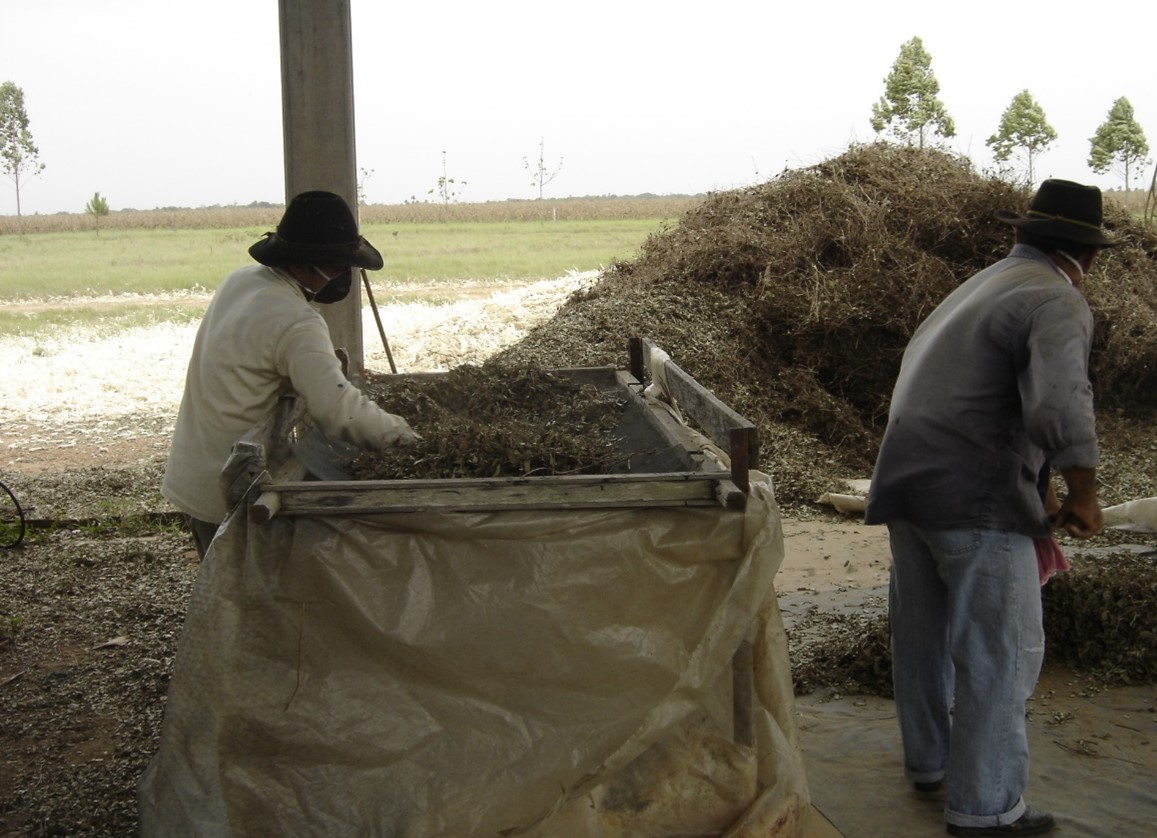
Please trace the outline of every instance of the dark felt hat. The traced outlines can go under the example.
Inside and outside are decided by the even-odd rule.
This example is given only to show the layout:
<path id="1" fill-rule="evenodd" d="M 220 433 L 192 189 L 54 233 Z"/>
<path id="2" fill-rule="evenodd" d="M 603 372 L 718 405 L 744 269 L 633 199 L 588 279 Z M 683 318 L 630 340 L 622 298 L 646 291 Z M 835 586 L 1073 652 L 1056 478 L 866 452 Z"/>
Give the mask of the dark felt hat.
<path id="1" fill-rule="evenodd" d="M 259 263 L 274 267 L 297 265 L 349 266 L 377 270 L 383 267 L 383 259 L 379 252 L 359 234 L 355 219 L 347 203 L 339 195 L 324 191 L 310 191 L 298 194 L 291 200 L 275 232 L 270 232 L 249 248 L 249 254 Z"/>
<path id="2" fill-rule="evenodd" d="M 1111 247 L 1118 243 L 1107 238 L 1102 229 L 1102 195 L 1099 188 L 1064 180 L 1049 179 L 1043 182 L 1031 201 L 1027 212 L 1022 216 L 1006 211 L 998 210 L 993 214 L 998 220 L 1037 235 L 1065 240 L 1088 246 Z"/>

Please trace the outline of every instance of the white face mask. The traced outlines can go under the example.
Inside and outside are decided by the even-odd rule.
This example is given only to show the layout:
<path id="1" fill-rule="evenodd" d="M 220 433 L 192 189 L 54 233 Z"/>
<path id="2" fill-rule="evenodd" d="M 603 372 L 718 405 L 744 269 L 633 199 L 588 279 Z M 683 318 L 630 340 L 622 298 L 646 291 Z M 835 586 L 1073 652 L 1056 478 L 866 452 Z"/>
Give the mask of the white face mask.
<path id="1" fill-rule="evenodd" d="M 1063 251 L 1056 251 L 1056 253 L 1067 260 L 1076 267 L 1079 273 L 1080 279 L 1084 279 L 1086 274 L 1085 270 L 1078 260 L 1077 260 L 1067 253 Z"/>

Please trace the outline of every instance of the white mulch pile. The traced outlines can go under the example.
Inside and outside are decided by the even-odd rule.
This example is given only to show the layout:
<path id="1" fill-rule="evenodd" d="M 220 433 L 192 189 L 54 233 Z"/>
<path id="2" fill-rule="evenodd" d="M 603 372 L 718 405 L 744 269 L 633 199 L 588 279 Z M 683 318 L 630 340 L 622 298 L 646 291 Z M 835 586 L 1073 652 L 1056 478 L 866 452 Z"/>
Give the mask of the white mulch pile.
<path id="1" fill-rule="evenodd" d="M 71 425 L 98 417 L 151 417 L 170 423 L 179 405 L 186 368 L 197 326 L 166 323 L 99 336 L 80 330 L 66 330 L 48 338 L 0 338 L 0 364 L 5 382 L 0 408 L 0 424 Z M 464 363 L 479 363 L 497 351 L 519 340 L 528 330 L 551 317 L 572 292 L 594 281 L 599 272 L 584 272 L 532 283 L 484 298 L 461 299 L 441 306 L 422 302 L 378 306 L 383 326 L 399 373 L 442 370 Z M 369 305 L 364 308 L 363 338 L 366 368 L 387 373 L 390 367 Z"/>

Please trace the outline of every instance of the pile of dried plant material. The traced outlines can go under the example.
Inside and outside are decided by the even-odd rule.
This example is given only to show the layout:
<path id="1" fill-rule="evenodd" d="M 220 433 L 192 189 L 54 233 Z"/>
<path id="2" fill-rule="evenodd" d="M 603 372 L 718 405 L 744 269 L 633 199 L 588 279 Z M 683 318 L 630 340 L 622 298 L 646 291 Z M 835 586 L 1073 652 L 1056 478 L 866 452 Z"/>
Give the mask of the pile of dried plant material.
<path id="1" fill-rule="evenodd" d="M 977 174 L 968 160 L 937 151 L 878 144 L 853 148 L 838 157 L 749 188 L 711 195 L 674 225 L 650 237 L 636 260 L 614 265 L 596 285 L 573 296 L 557 315 L 500 356 L 515 366 L 537 362 L 547 366 L 626 364 L 626 336 L 649 337 L 692 375 L 759 428 L 763 470 L 771 472 L 782 513 L 800 518 L 815 513 L 815 499 L 850 476 L 870 476 L 901 355 L 916 326 L 957 284 L 1006 255 L 1014 242 L 1013 229 L 995 220 L 995 210 L 1025 211 L 1031 196 L 1027 190 Z M 1083 286 L 1096 321 L 1091 366 L 1101 441 L 1100 495 L 1105 506 L 1157 494 L 1153 431 L 1157 402 L 1157 237 L 1109 197 L 1105 204 L 1105 228 L 1121 245 L 1102 252 Z M 836 614 L 826 642 L 809 646 L 807 660 L 795 660 L 797 689 L 817 684 L 860 683 L 865 691 L 891 693 L 886 619 L 867 615 L 853 624 Z M 1148 660 L 1153 641 L 1117 628 L 1097 649 L 1111 661 Z M 1060 659 L 1088 661 L 1079 631 L 1061 632 L 1053 626 L 1048 646 Z M 1049 586 L 1087 591 L 1102 585 L 1101 573 L 1088 579 L 1080 566 Z M 1132 584 L 1119 566 L 1114 585 L 1137 587 L 1151 614 L 1157 590 L 1141 579 Z M 1153 673 L 1114 664 L 1122 677 L 1153 678 Z M 1094 598 L 1115 597 L 1115 586 Z"/>
<path id="2" fill-rule="evenodd" d="M 1123 551 L 1096 558 L 1074 557 L 1071 561 L 1072 571 L 1056 575 L 1043 589 L 1044 620 L 1049 658 L 1079 669 L 1094 672 L 1102 682 L 1110 684 L 1157 683 L 1157 623 L 1154 619 L 1154 607 L 1157 602 L 1157 554 L 1133 554 Z"/>
<path id="3" fill-rule="evenodd" d="M 623 394 L 603 390 L 534 365 L 513 369 L 492 361 L 480 366 L 462 365 L 444 373 L 409 377 L 369 376 L 364 389 L 386 411 L 405 417 L 423 439 L 416 446 L 360 453 L 349 468 L 353 477 L 361 480 L 475 478 L 607 473 L 623 457 L 616 434 L 626 403 Z"/>
<path id="4" fill-rule="evenodd" d="M 1122 551 L 1094 557 L 1076 556 L 1070 560 L 1072 570 L 1056 575 L 1041 589 L 1047 661 L 1088 673 L 1104 686 L 1157 683 L 1157 625 L 1152 617 L 1157 597 L 1157 554 Z M 827 613 L 816 611 L 788 632 L 792 645 L 793 682 L 797 694 L 806 694 L 822 687 L 849 694 L 867 694 L 892 698 L 890 635 L 887 615 L 878 613 Z"/>
<path id="5" fill-rule="evenodd" d="M 788 633 L 791 650 L 792 677 L 795 694 L 804 696 L 823 686 L 847 694 L 866 694 L 889 698 L 893 697 L 890 631 L 887 616 L 880 614 L 846 614 L 815 611 Z M 811 638 L 804 643 L 804 636 Z"/>
<path id="6" fill-rule="evenodd" d="M 1102 686 L 1114 686 L 1157 683 L 1157 626 L 1152 617 L 1157 598 L 1157 552 L 1139 553 L 1125 549 L 1096 557 L 1076 556 L 1069 560 L 1073 569 L 1055 576 L 1041 589 L 1047 660 L 1087 674 Z M 889 624 L 886 614 L 869 611 L 858 613 L 835 613 L 816 610 L 787 632 L 791 643 L 793 683 L 798 696 L 824 688 L 847 694 L 866 694 L 889 698 L 893 697 Z"/>
<path id="7" fill-rule="evenodd" d="M 648 238 L 637 260 L 615 264 L 594 287 L 574 295 L 557 315 L 502 354 L 516 365 L 535 362 L 548 366 L 626 364 L 626 336 L 648 336 L 722 400 L 759 426 L 765 469 L 773 474 L 781 504 L 797 514 L 844 477 L 869 475 L 902 352 L 919 321 L 959 282 L 1005 255 L 1013 243 L 1013 229 L 993 219 L 995 209 L 1024 211 L 1031 194 L 1002 180 L 978 175 L 967 160 L 941 152 L 882 144 L 853 147 L 842 155 L 806 169 L 788 171 L 763 185 L 711 195 L 676 224 Z M 1150 422 L 1157 403 L 1157 237 L 1107 199 L 1105 228 L 1123 244 L 1102 254 L 1085 287 L 1097 321 L 1092 366 L 1098 408 L 1123 413 L 1136 423 Z"/>

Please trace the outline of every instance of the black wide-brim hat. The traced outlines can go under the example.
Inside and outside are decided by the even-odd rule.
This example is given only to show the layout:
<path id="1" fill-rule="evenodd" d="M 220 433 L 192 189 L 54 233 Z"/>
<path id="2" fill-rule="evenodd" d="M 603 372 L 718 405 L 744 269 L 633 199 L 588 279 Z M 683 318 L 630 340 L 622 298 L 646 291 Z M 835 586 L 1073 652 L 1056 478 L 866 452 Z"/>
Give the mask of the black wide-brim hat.
<path id="1" fill-rule="evenodd" d="M 1108 238 L 1102 230 L 1103 212 L 1101 192 L 1099 188 L 1064 180 L 1049 179 L 1043 182 L 1031 201 L 1028 211 L 1022 216 L 1000 209 L 993 214 L 997 220 L 1037 235 L 1069 241 L 1088 246 L 1111 247 L 1119 243 Z"/>
<path id="2" fill-rule="evenodd" d="M 359 234 L 353 214 L 345 200 L 336 194 L 324 191 L 309 191 L 293 196 L 275 232 L 270 232 L 249 248 L 249 254 L 259 263 L 273 267 L 285 267 L 295 265 L 345 266 L 379 270 L 384 264 L 381 254 Z"/>

